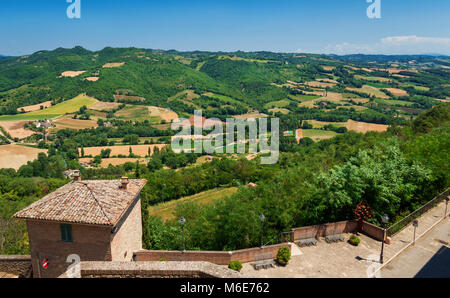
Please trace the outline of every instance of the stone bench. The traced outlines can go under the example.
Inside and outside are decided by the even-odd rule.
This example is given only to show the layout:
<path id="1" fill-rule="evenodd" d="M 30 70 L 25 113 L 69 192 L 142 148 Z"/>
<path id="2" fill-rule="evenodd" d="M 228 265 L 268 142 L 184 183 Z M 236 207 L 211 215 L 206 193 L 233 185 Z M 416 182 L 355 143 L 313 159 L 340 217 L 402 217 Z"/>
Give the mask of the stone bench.
<path id="1" fill-rule="evenodd" d="M 333 230 L 334 231 L 327 232 L 325 239 L 327 243 L 332 243 L 341 242 L 345 241 L 345 236 L 341 234 L 340 235 L 337 231 Z"/>
<path id="2" fill-rule="evenodd" d="M 271 253 L 267 253 L 269 254 L 263 254 L 255 255 L 255 264 L 253 264 L 255 270 L 265 269 L 270 268 L 275 266 L 275 261 L 273 258 Z"/>
<path id="3" fill-rule="evenodd" d="M 299 239 L 301 240 L 297 241 L 297 245 L 300 247 L 311 246 L 316 246 L 318 242 L 318 240 L 314 237 L 314 233 L 310 233 L 303 239 Z"/>

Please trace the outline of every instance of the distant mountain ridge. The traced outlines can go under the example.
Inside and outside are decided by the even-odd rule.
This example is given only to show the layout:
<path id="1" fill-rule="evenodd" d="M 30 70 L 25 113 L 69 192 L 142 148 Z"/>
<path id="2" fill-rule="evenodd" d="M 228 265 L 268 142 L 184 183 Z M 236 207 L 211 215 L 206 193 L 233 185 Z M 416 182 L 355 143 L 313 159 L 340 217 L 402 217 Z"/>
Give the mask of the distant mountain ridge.
<path id="1" fill-rule="evenodd" d="M 299 91 L 290 82 L 301 84 L 314 81 L 319 78 L 332 80 L 338 78 L 342 87 L 334 87 L 336 92 L 343 92 L 342 88 L 363 85 L 348 70 L 348 66 L 384 69 L 399 61 L 403 68 L 427 66 L 450 66 L 450 58 L 426 56 L 410 56 L 354 55 L 340 56 L 315 54 L 259 52 L 218 52 L 196 51 L 184 52 L 134 48 L 117 48 L 107 47 L 98 51 L 91 51 L 79 46 L 70 49 L 60 48 L 50 51 L 44 50 L 28 55 L 0 59 L 0 114 L 15 114 L 20 107 L 38 104 L 51 100 L 57 102 L 70 99 L 83 93 L 102 101 L 114 101 L 120 96 L 125 103 L 157 106 L 171 109 L 176 112 L 191 115 L 195 109 L 204 109 L 207 117 L 230 115 L 238 115 L 253 111 L 268 113 L 271 106 L 276 105 L 279 111 L 291 105 L 294 109 L 302 92 L 317 92 L 310 86 L 303 86 L 303 91 Z M 429 74 L 430 78 L 425 78 L 426 82 L 434 82 L 433 92 L 440 88 L 433 74 Z M 375 75 L 382 76 L 387 74 L 381 72 Z M 360 74 L 364 74 L 364 70 L 357 70 Z"/>

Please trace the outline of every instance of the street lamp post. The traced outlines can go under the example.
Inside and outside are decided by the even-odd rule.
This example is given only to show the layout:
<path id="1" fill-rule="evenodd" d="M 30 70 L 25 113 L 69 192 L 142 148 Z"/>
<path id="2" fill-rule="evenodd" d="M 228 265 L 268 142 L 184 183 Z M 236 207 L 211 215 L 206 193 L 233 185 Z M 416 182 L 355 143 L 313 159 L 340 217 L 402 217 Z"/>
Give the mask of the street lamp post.
<path id="1" fill-rule="evenodd" d="M 182 227 L 182 233 L 183 249 L 182 251 L 184 254 L 185 250 L 185 241 L 184 228 L 186 221 L 187 220 L 183 217 L 180 218 L 180 223 Z"/>
<path id="2" fill-rule="evenodd" d="M 384 262 L 384 246 L 386 238 L 386 226 L 389 221 L 389 219 L 388 215 L 384 214 L 382 217 L 383 228 L 383 232 L 382 247 L 380 257 L 380 263 L 383 264 Z"/>
<path id="3" fill-rule="evenodd" d="M 261 223 L 261 235 L 260 248 L 262 249 L 264 245 L 263 242 L 263 226 L 265 218 L 264 214 L 262 214 L 259 216 Z"/>
<path id="4" fill-rule="evenodd" d="M 447 216 L 448 205 L 450 200 L 450 196 L 449 195 L 446 199 L 446 205 L 444 218 L 445 217 Z"/>
<path id="5" fill-rule="evenodd" d="M 413 221 L 414 231 L 413 245 L 415 245 L 416 239 L 416 229 L 417 229 L 419 225 L 419 221 L 417 219 Z"/>

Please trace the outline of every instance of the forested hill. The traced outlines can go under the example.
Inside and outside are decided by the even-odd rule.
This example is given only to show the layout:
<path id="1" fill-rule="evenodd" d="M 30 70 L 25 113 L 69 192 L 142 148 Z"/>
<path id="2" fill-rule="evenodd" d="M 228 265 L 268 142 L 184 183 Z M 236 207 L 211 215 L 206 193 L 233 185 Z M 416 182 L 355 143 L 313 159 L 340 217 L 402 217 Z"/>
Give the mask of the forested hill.
<path id="1" fill-rule="evenodd" d="M 71 49 L 59 48 L 53 51 L 40 51 L 27 56 L 15 57 L 0 60 L 0 114 L 16 114 L 18 108 L 48 101 L 58 102 L 70 99 L 83 93 L 103 101 L 117 101 L 117 96 L 129 103 L 158 106 L 189 114 L 196 108 L 211 110 L 218 107 L 225 109 L 210 116 L 220 116 L 239 114 L 256 110 L 267 113 L 290 112 L 297 114 L 298 104 L 310 99 L 304 96 L 323 95 L 326 90 L 342 94 L 344 99 L 350 101 L 351 97 L 379 97 L 407 101 L 412 104 L 391 102 L 396 105 L 425 110 L 438 103 L 433 99 L 450 97 L 450 73 L 447 67 L 450 59 L 443 57 L 403 57 L 384 58 L 377 62 L 372 61 L 372 56 L 366 59 L 350 59 L 341 57 L 307 54 L 288 54 L 264 52 L 238 52 L 230 53 L 162 51 L 131 48 L 107 48 L 94 52 L 78 47 Z M 376 119 L 384 123 L 392 122 L 394 112 L 391 107 L 381 108 L 385 103 L 378 103 L 378 110 L 373 104 L 357 110 L 375 110 L 368 119 Z M 369 81 L 379 92 L 370 94 L 347 88 L 360 88 Z M 409 98 L 400 98 L 402 94 L 391 94 L 387 87 L 400 87 L 408 91 Z M 341 112 L 336 119 L 345 114 L 347 118 L 356 118 L 354 112 Z M 395 76 L 388 70 L 395 62 L 399 68 Z M 335 109 L 345 104 L 333 102 Z M 347 103 L 348 108 L 355 107 Z"/>

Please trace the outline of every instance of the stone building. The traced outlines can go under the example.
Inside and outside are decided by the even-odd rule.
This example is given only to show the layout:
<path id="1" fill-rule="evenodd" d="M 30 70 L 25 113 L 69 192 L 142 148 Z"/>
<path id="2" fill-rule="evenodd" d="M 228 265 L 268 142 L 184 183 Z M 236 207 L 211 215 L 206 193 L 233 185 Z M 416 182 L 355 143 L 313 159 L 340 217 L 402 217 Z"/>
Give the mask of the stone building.
<path id="1" fill-rule="evenodd" d="M 78 171 L 74 176 L 74 180 L 14 215 L 15 218 L 26 220 L 29 239 L 33 271 L 33 276 L 45 278 L 57 277 L 66 272 L 71 263 L 66 262 L 70 255 L 78 255 L 81 261 L 114 261 L 121 262 L 132 261 L 133 253 L 142 249 L 142 233 L 140 193 L 147 180 L 129 180 L 125 177 L 120 180 L 100 181 L 82 181 Z"/>

